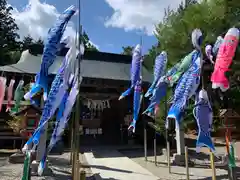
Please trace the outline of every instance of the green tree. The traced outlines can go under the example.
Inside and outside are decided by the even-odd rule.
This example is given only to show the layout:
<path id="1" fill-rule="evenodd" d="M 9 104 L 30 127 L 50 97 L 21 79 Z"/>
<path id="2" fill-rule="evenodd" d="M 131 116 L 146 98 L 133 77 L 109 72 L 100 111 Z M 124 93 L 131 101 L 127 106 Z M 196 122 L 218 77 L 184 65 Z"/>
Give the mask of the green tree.
<path id="1" fill-rule="evenodd" d="M 81 37 L 81 42 L 84 44 L 85 50 L 94 51 L 98 51 L 98 49 L 91 43 L 89 38 L 86 32 L 84 31 Z"/>
<path id="2" fill-rule="evenodd" d="M 39 45 L 41 46 L 44 46 L 44 42 L 40 37 L 38 40 L 33 43 Z"/>
<path id="3" fill-rule="evenodd" d="M 122 47 L 123 51 L 122 54 L 125 55 L 132 55 L 132 52 L 134 48 L 133 46 L 125 46 L 127 47 Z"/>
<path id="4" fill-rule="evenodd" d="M 159 42 L 159 43 L 151 48 L 146 56 L 144 61 L 149 61 L 149 67 L 153 67 L 154 60 L 157 54 L 164 50 L 168 53 L 168 67 L 170 67 L 178 62 L 181 58 L 185 56 L 192 51 L 191 37 L 191 33 L 193 29 L 198 28 L 202 29 L 204 40 L 202 49 L 206 43 L 214 43 L 217 37 L 217 36 L 221 35 L 233 26 L 240 27 L 239 19 L 240 11 L 240 3 L 236 0 L 229 1 L 227 0 L 203 0 L 198 3 L 195 1 L 188 1 L 185 5 L 181 4 L 178 9 L 174 11 L 169 8 L 165 10 L 165 15 L 162 21 L 156 27 L 156 33 L 155 35 Z M 238 62 L 240 57 L 240 48 L 238 48 L 233 65 L 232 66 L 232 71 L 228 74 L 232 84 L 236 84 L 229 92 L 229 97 L 232 96 L 231 101 L 232 107 L 239 107 L 240 103 L 239 96 L 240 79 L 239 66 Z M 163 109 L 163 105 L 161 105 L 160 110 Z M 160 115 L 164 114 L 161 110 Z M 169 93 L 171 92 L 169 89 Z"/>
<path id="5" fill-rule="evenodd" d="M 11 13 L 12 7 L 8 6 L 6 0 L 0 0 L 0 65 L 3 65 L 11 63 L 11 55 L 8 53 L 19 49 L 20 45 L 20 43 L 16 41 L 19 39 L 19 35 L 17 33 L 18 28 L 17 25 L 11 15 Z"/>
<path id="6" fill-rule="evenodd" d="M 22 50 L 26 50 L 30 48 L 30 46 L 34 44 L 34 40 L 29 34 L 27 37 L 26 35 L 23 39 L 22 44 Z"/>

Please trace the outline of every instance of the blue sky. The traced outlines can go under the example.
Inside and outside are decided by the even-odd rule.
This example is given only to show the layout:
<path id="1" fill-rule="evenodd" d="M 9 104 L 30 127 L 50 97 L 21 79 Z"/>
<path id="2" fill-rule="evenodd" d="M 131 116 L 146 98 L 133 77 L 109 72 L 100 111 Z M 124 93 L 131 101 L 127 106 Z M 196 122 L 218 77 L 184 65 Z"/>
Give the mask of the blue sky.
<path id="1" fill-rule="evenodd" d="M 122 52 L 122 46 L 126 46 L 130 45 L 133 46 L 140 42 L 141 35 L 143 39 L 143 47 L 144 53 L 153 45 L 157 42 L 156 38 L 148 32 L 150 26 L 151 28 L 155 23 L 149 24 L 150 19 L 151 21 L 155 17 L 146 17 L 149 18 L 144 20 L 145 16 L 138 18 L 133 13 L 131 16 L 123 16 L 125 12 L 125 14 L 129 15 L 130 10 L 129 8 L 127 13 L 124 4 L 113 4 L 114 3 L 119 3 L 115 0 L 111 1 L 99 0 L 81 0 L 82 4 L 81 18 L 83 27 L 89 36 L 91 41 L 99 47 L 100 51 L 118 53 Z M 46 1 L 41 0 L 40 3 L 44 3 L 55 6 L 55 7 L 59 13 L 63 11 L 70 5 L 76 5 L 76 0 L 44 0 Z M 29 2 L 29 0 L 13 0 L 8 0 L 8 3 L 17 8 L 20 14 Z M 114 25 L 113 21 L 111 25 L 106 25 L 106 21 L 117 11 L 122 11 L 122 17 L 114 20 L 119 21 L 120 25 Z M 30 0 L 32 4 L 40 0 L 31 0 Z M 71 20 L 76 23 L 76 16 Z M 112 8 L 108 2 L 112 3 Z M 130 23 L 127 18 L 131 19 Z M 142 20 L 143 24 L 139 21 Z M 132 6 L 135 4 L 131 4 Z M 139 7 L 139 11 L 141 10 Z M 22 27 L 20 24 L 20 28 Z"/>

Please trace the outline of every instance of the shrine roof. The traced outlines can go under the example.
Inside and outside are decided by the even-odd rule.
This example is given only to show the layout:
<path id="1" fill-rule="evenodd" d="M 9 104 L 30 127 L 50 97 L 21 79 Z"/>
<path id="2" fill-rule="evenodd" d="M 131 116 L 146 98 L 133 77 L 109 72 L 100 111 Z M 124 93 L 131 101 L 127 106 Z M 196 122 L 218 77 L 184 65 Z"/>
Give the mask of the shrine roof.
<path id="1" fill-rule="evenodd" d="M 96 52 L 92 51 L 86 51 L 81 64 L 81 73 L 83 77 L 92 78 L 110 79 L 114 80 L 118 80 L 129 81 L 130 77 L 131 56 L 122 55 L 109 53 Z M 15 64 L 8 65 L 0 67 L 0 71 L 11 72 L 31 74 L 35 74 L 40 71 L 41 59 L 42 54 L 34 55 L 27 50 L 22 53 L 20 60 Z M 52 65 L 49 70 L 49 74 L 56 74 L 61 64 L 63 57 L 58 55 L 56 59 Z M 143 66 L 143 82 L 152 82 L 152 74 Z"/>

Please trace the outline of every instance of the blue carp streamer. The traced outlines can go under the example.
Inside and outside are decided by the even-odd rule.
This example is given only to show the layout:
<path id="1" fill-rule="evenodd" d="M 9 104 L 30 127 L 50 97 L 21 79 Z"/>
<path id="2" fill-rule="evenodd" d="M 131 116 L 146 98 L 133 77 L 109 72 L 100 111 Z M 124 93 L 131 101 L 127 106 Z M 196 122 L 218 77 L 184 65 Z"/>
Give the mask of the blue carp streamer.
<path id="1" fill-rule="evenodd" d="M 199 152 L 200 152 L 200 148 L 204 146 L 208 147 L 212 152 L 215 152 L 215 149 L 214 144 L 211 138 L 211 133 L 213 117 L 213 113 L 208 97 L 207 91 L 203 89 L 196 95 L 195 102 L 195 107 L 193 110 L 193 114 L 196 120 L 198 127 L 198 136 L 196 144 L 196 151 Z"/>
<path id="2" fill-rule="evenodd" d="M 75 13 L 76 11 L 74 6 L 71 6 L 63 12 L 57 20 L 55 24 L 52 28 L 49 29 L 48 34 L 47 40 L 45 44 L 42 59 L 41 68 L 40 66 L 40 71 L 36 76 L 36 81 L 33 86 L 29 92 L 25 94 L 24 99 L 29 100 L 43 89 L 43 97 L 45 102 L 47 100 L 48 90 L 48 72 L 49 68 L 53 63 L 56 57 L 56 54 L 58 50 L 60 43 L 60 41 L 66 28 L 68 22 Z"/>
<path id="3" fill-rule="evenodd" d="M 47 99 L 44 105 L 44 107 L 38 128 L 35 131 L 32 137 L 28 140 L 23 149 L 23 151 L 28 149 L 30 144 L 33 142 L 36 146 L 38 144 L 41 134 L 45 131 L 44 127 L 46 123 L 52 117 L 62 101 L 64 95 L 69 87 L 69 79 L 71 79 L 71 75 L 73 70 L 74 65 L 76 62 L 77 53 L 76 51 L 76 47 L 73 40 L 71 41 L 72 45 L 65 57 L 63 62 L 56 75 L 52 83 L 50 91 Z"/>
<path id="4" fill-rule="evenodd" d="M 141 46 L 139 45 L 137 45 L 133 51 L 133 54 L 131 66 L 131 86 L 124 92 L 123 92 L 119 98 L 119 100 L 127 96 L 134 90 L 133 110 L 133 118 L 132 122 L 129 127 L 129 130 L 133 130 L 131 131 L 135 132 L 136 121 L 137 121 L 141 105 L 142 97 L 142 78 L 141 74 L 142 68 L 142 53 Z"/>
<path id="5" fill-rule="evenodd" d="M 153 92 L 156 86 L 156 85 L 161 77 L 164 75 L 166 69 L 167 61 L 167 54 L 164 50 L 160 55 L 156 57 L 155 61 L 154 72 L 154 79 L 152 84 L 145 95 L 145 97 L 149 97 Z"/>
<path id="6" fill-rule="evenodd" d="M 189 70 L 185 72 L 179 81 L 176 87 L 173 98 L 172 105 L 168 113 L 167 119 L 172 119 L 176 120 L 176 124 L 179 129 L 179 126 L 185 109 L 187 105 L 187 101 L 195 94 L 198 87 L 200 83 L 201 61 L 200 57 L 198 56 L 193 63 L 193 64 L 189 69 Z"/>
<path id="7" fill-rule="evenodd" d="M 124 92 L 123 92 L 119 98 L 119 100 L 120 100 L 125 97 L 129 95 L 130 95 L 131 91 L 133 90 L 135 86 L 141 79 L 142 60 L 141 50 L 141 46 L 139 45 L 137 45 L 133 51 L 133 54 L 131 66 L 131 73 L 130 71 L 131 77 L 131 84 L 130 88 L 129 88 Z"/>

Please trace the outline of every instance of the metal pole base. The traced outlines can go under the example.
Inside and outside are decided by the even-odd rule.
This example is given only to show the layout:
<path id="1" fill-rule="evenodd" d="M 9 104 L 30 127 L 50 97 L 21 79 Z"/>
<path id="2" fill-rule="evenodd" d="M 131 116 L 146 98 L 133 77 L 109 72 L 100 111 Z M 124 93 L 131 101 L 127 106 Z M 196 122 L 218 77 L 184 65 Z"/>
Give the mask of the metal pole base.
<path id="1" fill-rule="evenodd" d="M 146 126 L 146 122 L 144 122 L 144 151 L 145 161 L 147 161 L 147 133 Z"/>
<path id="2" fill-rule="evenodd" d="M 154 156 L 155 162 L 155 166 L 157 166 L 157 146 L 156 139 L 156 135 L 155 133 L 154 144 Z"/>
<path id="3" fill-rule="evenodd" d="M 80 180 L 86 180 L 86 173 L 83 169 L 81 172 L 80 170 Z"/>

